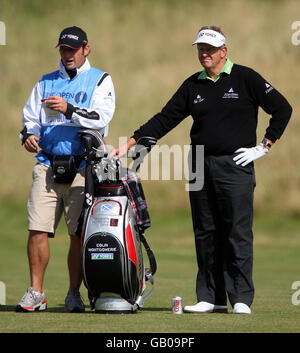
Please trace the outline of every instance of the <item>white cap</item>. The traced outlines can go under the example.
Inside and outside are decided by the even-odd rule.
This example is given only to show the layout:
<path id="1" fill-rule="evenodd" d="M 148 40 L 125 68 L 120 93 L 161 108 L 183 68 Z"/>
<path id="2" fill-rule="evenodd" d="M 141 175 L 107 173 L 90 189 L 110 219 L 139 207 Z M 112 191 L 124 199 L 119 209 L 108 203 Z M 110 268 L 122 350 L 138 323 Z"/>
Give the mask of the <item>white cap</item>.
<path id="1" fill-rule="evenodd" d="M 210 29 L 206 29 L 199 31 L 196 41 L 192 43 L 192 45 L 200 43 L 205 43 L 215 47 L 220 47 L 226 44 L 226 41 L 225 36 L 218 32 Z"/>

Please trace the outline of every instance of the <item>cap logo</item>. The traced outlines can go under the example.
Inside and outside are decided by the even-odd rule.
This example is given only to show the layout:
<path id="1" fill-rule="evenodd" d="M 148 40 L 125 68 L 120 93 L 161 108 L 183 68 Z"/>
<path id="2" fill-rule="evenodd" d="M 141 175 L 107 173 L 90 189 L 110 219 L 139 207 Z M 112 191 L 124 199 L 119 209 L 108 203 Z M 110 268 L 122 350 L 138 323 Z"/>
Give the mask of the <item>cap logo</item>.
<path id="1" fill-rule="evenodd" d="M 199 35 L 199 37 L 201 37 L 205 35 L 206 36 L 210 36 L 216 38 L 216 34 L 208 32 L 200 32 Z"/>
<path id="2" fill-rule="evenodd" d="M 78 40 L 80 38 L 78 36 L 70 34 L 65 34 L 61 36 L 61 39 L 69 38 L 70 39 Z"/>
<path id="3" fill-rule="evenodd" d="M 192 44 L 205 43 L 209 44 L 215 47 L 220 47 L 223 45 L 225 45 L 226 41 L 225 36 L 218 32 L 213 30 L 208 29 L 204 29 L 206 30 L 203 30 L 198 33 L 196 41 Z"/>

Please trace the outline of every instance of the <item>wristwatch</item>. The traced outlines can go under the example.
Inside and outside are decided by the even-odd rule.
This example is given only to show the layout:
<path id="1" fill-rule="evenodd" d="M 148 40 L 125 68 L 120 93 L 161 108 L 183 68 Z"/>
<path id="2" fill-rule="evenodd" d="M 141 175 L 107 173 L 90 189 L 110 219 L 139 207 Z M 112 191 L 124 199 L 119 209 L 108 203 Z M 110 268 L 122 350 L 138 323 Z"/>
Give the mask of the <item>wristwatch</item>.
<path id="1" fill-rule="evenodd" d="M 268 140 L 264 139 L 262 141 L 263 146 L 269 148 L 273 147 L 272 146 L 272 145 Z"/>

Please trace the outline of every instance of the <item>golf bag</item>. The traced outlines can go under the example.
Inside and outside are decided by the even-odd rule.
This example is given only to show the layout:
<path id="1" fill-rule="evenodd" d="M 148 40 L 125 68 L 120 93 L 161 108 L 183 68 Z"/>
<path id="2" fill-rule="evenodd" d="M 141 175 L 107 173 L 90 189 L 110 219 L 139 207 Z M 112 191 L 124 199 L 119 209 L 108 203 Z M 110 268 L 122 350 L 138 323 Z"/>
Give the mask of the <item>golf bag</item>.
<path id="1" fill-rule="evenodd" d="M 100 134 L 94 130 L 81 130 L 79 134 L 84 146 L 86 165 L 86 180 L 85 191 L 86 197 L 79 224 L 79 229 L 82 242 L 82 262 L 84 283 L 88 291 L 91 306 L 96 312 L 121 313 L 134 313 L 143 306 L 145 300 L 152 294 L 154 287 L 154 281 L 153 276 L 156 271 L 156 260 L 144 236 L 144 232 L 150 225 L 150 220 L 141 183 L 134 171 L 122 168 L 119 160 L 107 158 L 106 146 Z M 149 139 L 143 140 L 146 146 L 138 144 L 140 151 L 136 150 L 133 166 L 136 170 L 143 157 L 150 151 L 151 147 L 157 141 Z M 145 270 L 143 257 L 142 244 L 144 245 L 149 260 L 150 268 Z M 145 293 L 146 281 L 151 282 L 151 288 Z"/>

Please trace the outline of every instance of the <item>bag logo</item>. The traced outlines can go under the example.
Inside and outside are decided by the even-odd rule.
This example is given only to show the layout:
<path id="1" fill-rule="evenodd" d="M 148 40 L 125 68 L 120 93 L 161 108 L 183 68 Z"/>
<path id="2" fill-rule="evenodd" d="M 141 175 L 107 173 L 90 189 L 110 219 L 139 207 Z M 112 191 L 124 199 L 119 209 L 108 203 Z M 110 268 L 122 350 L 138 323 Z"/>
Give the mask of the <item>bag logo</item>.
<path id="1" fill-rule="evenodd" d="M 111 210 L 112 206 L 111 204 L 104 204 L 102 205 L 101 206 L 101 211 L 107 211 Z"/>
<path id="2" fill-rule="evenodd" d="M 57 173 L 62 175 L 63 174 L 67 171 L 65 170 L 64 166 L 58 166 L 57 171 Z"/>
<path id="3" fill-rule="evenodd" d="M 114 258 L 114 254 L 112 253 L 91 253 L 91 260 L 113 260 Z"/>

